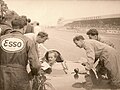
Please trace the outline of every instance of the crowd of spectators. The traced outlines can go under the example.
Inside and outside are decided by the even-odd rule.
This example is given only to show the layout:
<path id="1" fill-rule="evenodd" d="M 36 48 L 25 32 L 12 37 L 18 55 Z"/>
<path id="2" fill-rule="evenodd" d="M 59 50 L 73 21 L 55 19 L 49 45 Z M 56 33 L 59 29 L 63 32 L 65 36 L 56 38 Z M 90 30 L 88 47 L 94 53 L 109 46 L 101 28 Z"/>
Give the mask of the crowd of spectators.
<path id="1" fill-rule="evenodd" d="M 120 31 L 120 22 L 119 24 L 120 18 L 106 18 L 104 19 L 99 19 L 85 20 L 73 21 L 72 23 L 68 23 L 64 25 L 66 27 L 70 29 L 78 29 L 79 30 L 81 28 L 89 29 L 92 28 L 97 28 L 98 30 L 102 30 L 107 32 L 107 30 L 113 30 Z"/>

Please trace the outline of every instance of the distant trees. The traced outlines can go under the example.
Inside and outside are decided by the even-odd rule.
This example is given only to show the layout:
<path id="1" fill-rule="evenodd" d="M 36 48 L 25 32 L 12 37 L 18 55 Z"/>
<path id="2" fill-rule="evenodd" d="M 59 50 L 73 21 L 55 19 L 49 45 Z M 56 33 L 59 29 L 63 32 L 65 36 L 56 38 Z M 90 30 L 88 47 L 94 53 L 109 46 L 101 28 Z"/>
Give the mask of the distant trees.
<path id="1" fill-rule="evenodd" d="M 5 19 L 5 22 L 6 20 L 9 24 L 11 21 L 12 20 L 17 17 L 20 16 L 14 11 L 9 9 L 6 3 L 2 0 L 0 0 L 0 16 Z"/>
<path id="2" fill-rule="evenodd" d="M 8 9 L 7 4 L 2 0 L 0 0 L 0 15 L 3 16 L 7 13 Z"/>

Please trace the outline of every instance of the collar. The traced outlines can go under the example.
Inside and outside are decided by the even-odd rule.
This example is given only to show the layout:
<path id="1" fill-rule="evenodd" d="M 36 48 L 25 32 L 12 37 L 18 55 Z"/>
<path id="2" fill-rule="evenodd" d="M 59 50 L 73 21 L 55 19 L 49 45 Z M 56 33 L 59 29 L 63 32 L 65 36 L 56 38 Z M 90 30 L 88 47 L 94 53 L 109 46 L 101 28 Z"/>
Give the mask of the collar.
<path id="1" fill-rule="evenodd" d="M 101 41 L 101 37 L 98 37 L 97 41 Z"/>
<path id="2" fill-rule="evenodd" d="M 14 29 L 9 33 L 12 33 L 23 34 L 21 29 Z"/>

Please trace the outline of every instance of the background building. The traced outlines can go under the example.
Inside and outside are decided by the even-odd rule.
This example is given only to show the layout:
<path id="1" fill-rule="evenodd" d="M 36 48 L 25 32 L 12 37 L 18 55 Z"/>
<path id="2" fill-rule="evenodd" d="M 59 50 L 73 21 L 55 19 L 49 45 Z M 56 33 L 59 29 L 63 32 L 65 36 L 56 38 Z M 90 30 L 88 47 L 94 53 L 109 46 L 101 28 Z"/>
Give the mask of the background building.
<path id="1" fill-rule="evenodd" d="M 64 20 L 62 23 L 63 27 L 65 27 L 65 28 L 70 30 L 74 30 L 78 32 L 86 32 L 88 30 L 92 28 L 97 28 L 95 29 L 99 30 L 100 33 L 109 33 L 116 34 L 120 34 L 120 14 L 115 14 L 111 15 L 97 16 L 90 17 L 86 17 L 72 20 Z"/>

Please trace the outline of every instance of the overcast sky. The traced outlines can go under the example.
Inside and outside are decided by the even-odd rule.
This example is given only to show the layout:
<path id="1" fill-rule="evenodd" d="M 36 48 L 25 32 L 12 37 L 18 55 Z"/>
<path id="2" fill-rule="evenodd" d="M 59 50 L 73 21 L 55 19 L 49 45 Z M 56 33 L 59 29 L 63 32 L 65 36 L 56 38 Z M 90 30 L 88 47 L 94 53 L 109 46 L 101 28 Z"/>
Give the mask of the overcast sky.
<path id="1" fill-rule="evenodd" d="M 41 25 L 56 25 L 57 21 L 60 17 L 63 17 L 65 19 L 71 19 L 84 17 L 93 16 L 105 15 L 112 14 L 120 14 L 120 1 L 114 1 L 114 0 L 109 1 L 101 0 L 103 1 L 97 0 L 92 1 L 80 0 L 4 0 L 10 9 L 15 11 L 20 15 L 25 15 L 30 18 L 33 20 L 31 21 L 39 21 Z"/>

